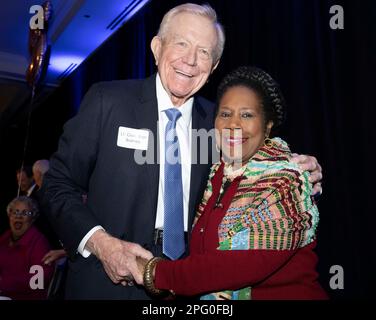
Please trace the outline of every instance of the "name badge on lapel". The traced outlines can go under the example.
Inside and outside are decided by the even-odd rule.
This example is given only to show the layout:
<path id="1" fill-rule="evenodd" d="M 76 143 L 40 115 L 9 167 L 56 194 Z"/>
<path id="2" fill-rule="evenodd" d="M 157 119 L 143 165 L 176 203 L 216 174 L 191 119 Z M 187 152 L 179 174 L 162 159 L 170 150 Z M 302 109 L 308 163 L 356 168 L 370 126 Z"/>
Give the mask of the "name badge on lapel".
<path id="1" fill-rule="evenodd" d="M 148 148 L 149 132 L 148 130 L 136 129 L 126 127 L 122 127 L 120 126 L 118 131 L 117 146 L 130 149 L 145 150 Z"/>

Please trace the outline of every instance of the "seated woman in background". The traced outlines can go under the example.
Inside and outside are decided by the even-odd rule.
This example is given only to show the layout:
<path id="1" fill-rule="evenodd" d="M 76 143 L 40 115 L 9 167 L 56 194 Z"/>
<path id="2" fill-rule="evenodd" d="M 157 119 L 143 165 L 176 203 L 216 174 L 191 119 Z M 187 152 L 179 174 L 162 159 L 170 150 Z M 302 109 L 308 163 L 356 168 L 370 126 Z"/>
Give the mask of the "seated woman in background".
<path id="1" fill-rule="evenodd" d="M 27 300 L 46 299 L 48 286 L 55 267 L 42 263 L 42 259 L 46 253 L 50 251 L 50 247 L 48 242 L 44 236 L 39 232 L 33 224 L 38 214 L 38 209 L 34 200 L 25 196 L 21 196 L 12 200 L 7 207 L 7 213 L 9 218 L 10 230 L 6 231 L 0 238 L 0 296 L 5 296 L 17 300 Z M 31 269 L 32 266 L 39 266 L 35 270 Z"/>
<path id="2" fill-rule="evenodd" d="M 240 67 L 225 77 L 218 89 L 218 108 L 215 125 L 217 131 L 216 140 L 222 152 L 222 161 L 212 166 L 207 187 L 197 213 L 190 243 L 190 255 L 184 259 L 171 261 L 155 257 L 148 261 L 138 258 L 138 267 L 132 272 L 138 284 L 143 284 L 151 294 L 160 294 L 168 290 L 176 294 L 190 296 L 201 295 L 201 299 L 326 299 L 327 295 L 317 281 L 318 275 L 316 271 L 317 257 L 313 250 L 316 245 L 316 231 L 319 219 L 318 210 L 311 196 L 312 188 L 307 171 L 303 171 L 294 163 L 290 162 L 291 152 L 286 142 L 279 138 L 270 138 L 271 134 L 284 120 L 284 100 L 278 85 L 266 72 L 254 67 Z"/>

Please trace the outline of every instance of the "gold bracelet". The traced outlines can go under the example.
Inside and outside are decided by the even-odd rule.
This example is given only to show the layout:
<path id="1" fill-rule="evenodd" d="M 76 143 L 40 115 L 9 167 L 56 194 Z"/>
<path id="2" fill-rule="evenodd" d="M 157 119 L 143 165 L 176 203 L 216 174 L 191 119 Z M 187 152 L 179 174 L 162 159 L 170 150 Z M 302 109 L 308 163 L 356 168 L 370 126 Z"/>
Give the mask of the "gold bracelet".
<path id="1" fill-rule="evenodd" d="M 165 293 L 167 291 L 155 288 L 154 281 L 153 272 L 157 263 L 163 259 L 159 257 L 153 257 L 153 258 L 149 260 L 145 266 L 143 275 L 143 279 L 144 285 L 148 292 L 152 294 L 153 295 L 161 295 Z"/>

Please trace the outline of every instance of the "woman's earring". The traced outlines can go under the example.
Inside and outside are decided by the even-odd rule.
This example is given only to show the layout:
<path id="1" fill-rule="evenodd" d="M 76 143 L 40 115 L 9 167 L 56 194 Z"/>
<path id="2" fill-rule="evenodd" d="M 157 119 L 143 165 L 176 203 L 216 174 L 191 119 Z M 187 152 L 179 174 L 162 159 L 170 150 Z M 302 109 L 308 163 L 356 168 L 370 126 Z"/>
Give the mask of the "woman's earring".
<path id="1" fill-rule="evenodd" d="M 264 145 L 269 148 L 271 148 L 273 145 L 273 140 L 271 139 L 267 136 L 264 140 Z"/>
<path id="2" fill-rule="evenodd" d="M 221 150 L 220 149 L 218 145 L 216 143 L 215 146 L 216 150 L 219 154 Z"/>

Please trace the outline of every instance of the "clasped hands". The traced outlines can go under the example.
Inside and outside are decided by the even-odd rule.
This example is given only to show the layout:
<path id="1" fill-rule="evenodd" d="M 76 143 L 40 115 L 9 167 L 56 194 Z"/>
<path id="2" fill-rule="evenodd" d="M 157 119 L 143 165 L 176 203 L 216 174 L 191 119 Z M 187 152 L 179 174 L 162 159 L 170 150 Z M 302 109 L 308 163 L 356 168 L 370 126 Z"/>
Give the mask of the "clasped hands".
<path id="1" fill-rule="evenodd" d="M 101 261 L 105 271 L 110 279 L 116 284 L 121 284 L 125 286 L 132 286 L 135 280 L 139 285 L 143 285 L 143 272 L 145 264 L 153 257 L 153 254 L 149 251 L 145 249 L 138 244 L 125 241 L 113 237 L 104 231 L 102 230 L 97 230 L 92 236 L 86 244 L 88 250 L 96 256 Z"/>

